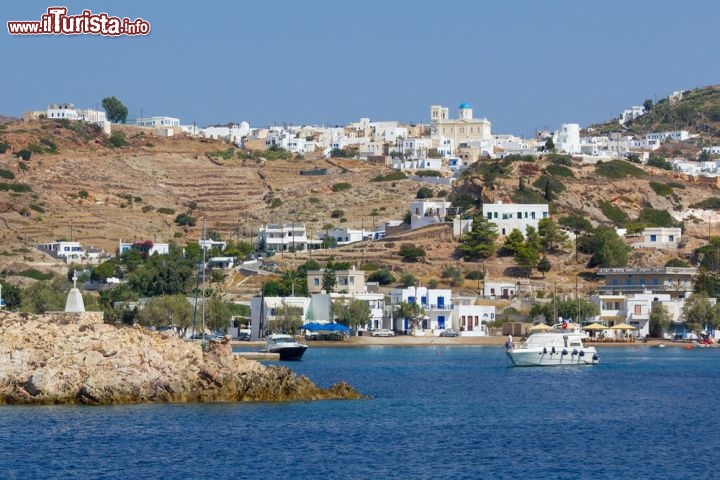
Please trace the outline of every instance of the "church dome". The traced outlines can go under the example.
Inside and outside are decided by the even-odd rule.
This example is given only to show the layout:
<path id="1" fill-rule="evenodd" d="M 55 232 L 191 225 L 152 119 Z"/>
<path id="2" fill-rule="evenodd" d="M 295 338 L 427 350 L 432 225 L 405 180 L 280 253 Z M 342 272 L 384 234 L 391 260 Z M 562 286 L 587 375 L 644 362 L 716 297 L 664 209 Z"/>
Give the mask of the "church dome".
<path id="1" fill-rule="evenodd" d="M 469 103 L 465 102 L 462 102 L 459 106 L 458 108 L 461 109 L 468 109 L 472 108 Z"/>

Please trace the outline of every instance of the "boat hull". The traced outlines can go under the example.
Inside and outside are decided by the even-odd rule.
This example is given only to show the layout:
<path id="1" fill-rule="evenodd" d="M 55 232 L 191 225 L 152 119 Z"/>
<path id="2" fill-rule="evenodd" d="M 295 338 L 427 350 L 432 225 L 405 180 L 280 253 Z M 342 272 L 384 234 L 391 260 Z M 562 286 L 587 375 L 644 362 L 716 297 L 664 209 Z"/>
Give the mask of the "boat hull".
<path id="1" fill-rule="evenodd" d="M 297 361 L 301 360 L 307 348 L 307 345 L 300 345 L 296 346 L 291 346 L 271 348 L 265 348 L 258 350 L 261 353 L 274 353 L 279 355 L 279 360 L 284 361 Z"/>
<path id="2" fill-rule="evenodd" d="M 599 363 L 599 359 L 596 351 L 594 347 L 585 347 L 580 350 L 566 351 L 564 355 L 562 351 L 557 350 L 553 353 L 552 351 L 545 348 L 515 349 L 508 350 L 506 354 L 514 366 L 560 366 L 583 365 L 591 365 Z"/>

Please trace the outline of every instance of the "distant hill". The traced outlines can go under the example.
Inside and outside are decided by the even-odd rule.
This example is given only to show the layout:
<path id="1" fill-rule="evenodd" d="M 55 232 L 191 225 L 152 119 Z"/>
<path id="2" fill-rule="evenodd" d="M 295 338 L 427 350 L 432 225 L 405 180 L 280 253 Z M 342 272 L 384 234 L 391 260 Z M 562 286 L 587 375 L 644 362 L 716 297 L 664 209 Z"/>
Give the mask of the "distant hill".
<path id="1" fill-rule="evenodd" d="M 624 127 L 615 120 L 590 126 L 597 131 L 606 132 L 622 132 L 639 136 L 652 132 L 686 130 L 693 134 L 701 135 L 702 140 L 713 142 L 720 140 L 720 84 L 691 90 L 684 91 L 681 99 L 672 102 L 665 98 L 661 99 L 652 107 L 650 111 L 634 120 L 626 123 Z"/>

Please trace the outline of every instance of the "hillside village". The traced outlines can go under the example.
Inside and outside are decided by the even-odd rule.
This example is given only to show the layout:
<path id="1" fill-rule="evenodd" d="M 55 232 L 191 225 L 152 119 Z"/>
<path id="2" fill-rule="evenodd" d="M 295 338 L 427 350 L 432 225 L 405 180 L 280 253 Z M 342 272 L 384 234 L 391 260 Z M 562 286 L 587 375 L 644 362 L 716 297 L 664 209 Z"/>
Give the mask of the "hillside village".
<path id="1" fill-rule="evenodd" d="M 13 286 L 20 289 L 75 269 L 85 273 L 87 290 L 112 290 L 127 281 L 120 270 L 100 275 L 100 266 L 135 250 L 144 258 L 173 254 L 176 246 L 193 253 L 192 264 L 224 302 L 247 305 L 246 314 L 235 316 L 228 333 L 235 336 L 248 327 L 256 338 L 264 327 L 290 318 L 304 322 L 340 320 L 359 330 L 435 335 L 452 328 L 464 336 L 489 335 L 491 326 L 510 320 L 555 320 L 561 316 L 607 325 L 609 337 L 655 335 L 650 321 L 654 310 L 665 312 L 667 335 L 712 332 L 717 314 L 696 317 L 687 304 L 700 279 L 712 306 L 717 289 L 712 273 L 720 264 L 712 249 L 720 221 L 716 179 L 720 142 L 712 113 L 705 123 L 654 122 L 653 126 L 678 129 L 641 131 L 642 121 L 684 106 L 717 91 L 717 87 L 677 92 L 657 103 L 630 107 L 610 123 L 583 128 L 572 122 L 530 138 L 492 132 L 491 120 L 475 117 L 472 106 L 461 102 L 453 119 L 447 106 L 431 105 L 427 125 L 363 119 L 345 126 L 279 126 L 254 129 L 248 124 L 202 127 L 183 125 L 179 118 L 160 116 L 138 118 L 128 126 L 109 122 L 104 112 L 57 103 L 0 126 L 0 219 L 3 223 L 2 284 L 6 295 Z M 492 250 L 475 254 L 465 243 L 489 223 L 497 234 Z M 626 254 L 598 259 L 606 243 L 592 244 L 599 231 L 618 239 L 613 248 Z M 357 314 L 349 311 L 357 301 L 365 305 Z M 630 324 L 631 330 L 610 330 L 610 326 Z M 6 308 L 21 308 L 19 297 Z"/>

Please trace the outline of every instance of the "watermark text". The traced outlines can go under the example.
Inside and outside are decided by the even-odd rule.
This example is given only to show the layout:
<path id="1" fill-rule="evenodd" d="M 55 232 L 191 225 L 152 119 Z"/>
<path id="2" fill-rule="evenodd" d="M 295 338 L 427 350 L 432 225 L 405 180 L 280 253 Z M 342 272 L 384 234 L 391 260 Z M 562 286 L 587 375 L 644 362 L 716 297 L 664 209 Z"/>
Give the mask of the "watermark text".
<path id="1" fill-rule="evenodd" d="M 89 34 L 109 36 L 133 35 L 147 35 L 150 31 L 150 23 L 140 18 L 133 20 L 111 16 L 105 13 L 94 14 L 89 10 L 84 10 L 78 15 L 67 15 L 67 7 L 49 7 L 46 14 L 41 15 L 40 21 L 7 21 L 8 34 L 15 35 L 66 35 Z"/>

